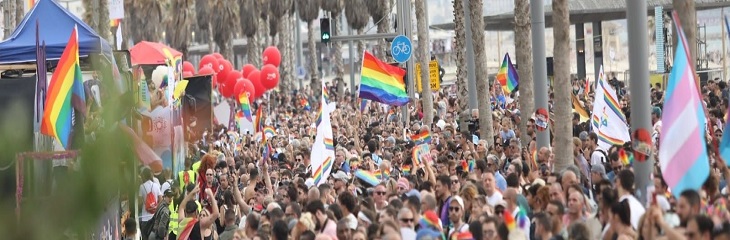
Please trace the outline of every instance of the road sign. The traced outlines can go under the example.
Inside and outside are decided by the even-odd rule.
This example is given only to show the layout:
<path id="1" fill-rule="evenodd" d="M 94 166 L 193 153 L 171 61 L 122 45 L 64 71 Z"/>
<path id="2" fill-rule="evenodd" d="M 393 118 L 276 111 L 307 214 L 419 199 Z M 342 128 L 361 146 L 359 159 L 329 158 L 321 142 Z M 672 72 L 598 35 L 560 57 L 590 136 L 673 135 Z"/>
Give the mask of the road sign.
<path id="1" fill-rule="evenodd" d="M 302 66 L 298 66 L 296 69 L 297 78 L 302 79 L 306 77 L 306 69 Z"/>
<path id="2" fill-rule="evenodd" d="M 393 40 L 391 44 L 391 54 L 396 62 L 403 63 L 409 60 L 412 54 L 412 44 L 409 38 L 403 35 L 397 35 Z"/>
<path id="3" fill-rule="evenodd" d="M 439 66 L 437 60 L 433 60 L 429 62 L 429 77 L 431 89 L 434 91 L 438 91 L 440 89 L 439 72 Z M 421 70 L 420 66 L 417 62 L 416 66 L 415 73 L 417 92 L 422 92 Z"/>

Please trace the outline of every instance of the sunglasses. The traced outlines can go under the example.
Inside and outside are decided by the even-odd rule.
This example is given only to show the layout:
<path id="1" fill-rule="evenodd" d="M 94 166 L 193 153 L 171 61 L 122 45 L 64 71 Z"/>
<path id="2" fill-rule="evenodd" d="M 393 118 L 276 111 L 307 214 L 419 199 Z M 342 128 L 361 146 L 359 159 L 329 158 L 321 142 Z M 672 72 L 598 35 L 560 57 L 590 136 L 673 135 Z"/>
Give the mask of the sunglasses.
<path id="1" fill-rule="evenodd" d="M 457 180 L 453 180 L 452 178 L 451 183 L 455 184 L 458 183 L 460 182 Z"/>
<path id="2" fill-rule="evenodd" d="M 414 219 L 412 218 L 401 218 L 400 221 L 404 223 L 409 223 L 414 222 Z"/>
<path id="3" fill-rule="evenodd" d="M 460 210 L 460 208 L 458 207 L 449 207 L 449 211 L 452 212 L 459 212 Z"/>
<path id="4" fill-rule="evenodd" d="M 387 193 L 384 191 L 378 191 L 374 193 L 377 195 L 384 195 Z"/>
<path id="5" fill-rule="evenodd" d="M 214 176 L 214 174 L 212 173 L 206 173 L 206 176 Z"/>

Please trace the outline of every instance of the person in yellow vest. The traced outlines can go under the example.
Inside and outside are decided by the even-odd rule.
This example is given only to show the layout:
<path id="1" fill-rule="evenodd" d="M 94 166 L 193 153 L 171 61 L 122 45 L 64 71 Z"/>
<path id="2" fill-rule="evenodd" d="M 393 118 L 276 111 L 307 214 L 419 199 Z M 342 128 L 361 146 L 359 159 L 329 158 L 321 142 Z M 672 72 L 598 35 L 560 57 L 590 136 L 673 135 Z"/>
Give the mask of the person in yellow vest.
<path id="1" fill-rule="evenodd" d="M 179 206 L 187 192 L 190 192 L 194 190 L 195 186 L 194 184 L 186 185 L 187 191 L 181 195 L 180 192 L 175 192 L 175 198 L 171 202 L 169 206 L 171 212 L 170 217 L 171 220 L 169 224 L 169 228 L 168 239 L 176 239 L 179 234 L 179 229 L 178 212 Z M 202 206 L 199 201 L 195 200 L 197 207 L 198 212 L 202 210 Z"/>
<path id="2" fill-rule="evenodd" d="M 179 187 L 180 191 L 182 192 L 185 186 L 192 183 L 195 183 L 197 179 L 197 172 L 191 168 L 192 163 L 190 158 L 186 158 L 185 163 L 184 162 L 185 167 L 183 170 L 178 173 L 178 177 Z"/>

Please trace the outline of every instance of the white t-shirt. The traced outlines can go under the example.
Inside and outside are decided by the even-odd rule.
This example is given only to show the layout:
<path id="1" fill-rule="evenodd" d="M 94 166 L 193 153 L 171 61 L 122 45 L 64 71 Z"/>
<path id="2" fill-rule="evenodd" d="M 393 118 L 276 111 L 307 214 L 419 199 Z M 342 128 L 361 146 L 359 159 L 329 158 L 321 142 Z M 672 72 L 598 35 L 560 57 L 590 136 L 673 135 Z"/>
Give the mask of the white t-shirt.
<path id="1" fill-rule="evenodd" d="M 595 150 L 592 152 L 590 160 L 591 161 L 591 165 L 595 165 L 599 164 L 601 165 L 604 163 L 603 162 L 607 161 L 607 156 L 606 151 L 597 146 Z M 603 152 L 603 153 L 601 152 L 602 150 Z"/>
<path id="2" fill-rule="evenodd" d="M 500 192 L 495 189 L 492 195 L 493 196 L 487 196 L 486 199 L 488 204 L 493 207 L 498 203 L 503 200 L 503 196 Z"/>
<path id="3" fill-rule="evenodd" d="M 622 200 L 628 199 L 631 215 L 631 225 L 632 225 L 634 229 L 638 229 L 638 227 L 641 216 L 643 216 L 645 212 L 645 209 L 641 203 L 632 195 L 628 194 L 621 197 L 620 197 L 619 201 L 624 201 Z"/>
<path id="4" fill-rule="evenodd" d="M 144 205 L 147 193 L 153 193 L 157 202 L 159 202 L 159 196 L 162 195 L 160 191 L 161 186 L 157 183 L 150 181 L 146 181 L 145 183 L 141 184 L 139 190 L 139 194 L 140 200 L 142 204 L 142 208 L 140 210 L 140 215 L 139 217 L 141 222 L 149 221 L 153 217 L 154 213 L 149 213 L 144 209 Z"/>
<path id="5" fill-rule="evenodd" d="M 171 188 L 171 187 L 173 180 L 169 180 L 165 181 L 161 186 L 160 191 L 161 194 L 160 195 L 164 194 L 165 191 Z"/>

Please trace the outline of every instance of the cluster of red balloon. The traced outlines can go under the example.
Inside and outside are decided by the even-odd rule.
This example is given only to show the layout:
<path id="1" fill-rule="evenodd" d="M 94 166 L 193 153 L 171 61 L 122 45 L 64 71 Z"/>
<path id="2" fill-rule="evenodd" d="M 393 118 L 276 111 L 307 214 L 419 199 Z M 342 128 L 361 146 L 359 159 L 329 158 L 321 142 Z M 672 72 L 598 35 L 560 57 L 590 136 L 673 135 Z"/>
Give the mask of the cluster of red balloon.
<path id="1" fill-rule="evenodd" d="M 210 54 L 203 57 L 200 62 L 197 75 L 213 75 L 213 83 L 218 89 L 222 96 L 227 98 L 240 96 L 242 94 L 247 94 L 252 102 L 262 96 L 265 92 L 278 86 L 279 80 L 279 72 L 278 68 L 281 62 L 281 55 L 279 50 L 273 46 L 269 46 L 263 51 L 262 58 L 264 66 L 260 70 L 251 64 L 246 64 L 240 71 L 233 69 L 233 65 L 229 61 L 224 59 L 222 55 L 218 53 Z M 183 76 L 187 77 L 195 75 L 195 70 L 192 63 L 185 61 L 183 64 Z"/>

